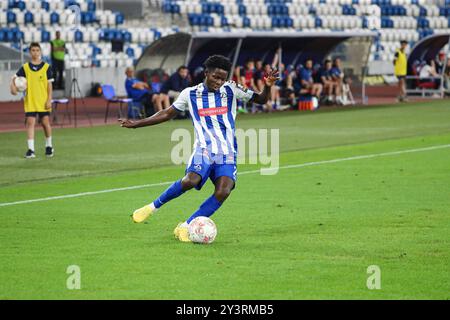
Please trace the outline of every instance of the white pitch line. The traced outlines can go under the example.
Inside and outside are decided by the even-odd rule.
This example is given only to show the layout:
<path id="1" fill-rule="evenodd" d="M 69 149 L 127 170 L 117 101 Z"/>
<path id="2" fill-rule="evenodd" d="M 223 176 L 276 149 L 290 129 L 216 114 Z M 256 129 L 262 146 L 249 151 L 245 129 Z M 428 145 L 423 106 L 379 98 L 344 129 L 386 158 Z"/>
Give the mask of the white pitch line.
<path id="1" fill-rule="evenodd" d="M 356 160 L 367 159 L 386 156 L 390 156 L 411 153 L 435 150 L 439 149 L 450 148 L 450 144 L 439 145 L 428 147 L 389 152 L 356 156 L 343 158 L 304 163 L 301 164 L 282 166 L 278 169 L 288 169 L 299 168 L 318 165 L 342 162 Z M 110 189 L 72 194 L 42 198 L 10 202 L 4 203 L 0 203 L 0 207 L 10 206 L 38 202 L 55 200 L 71 198 L 115 192 L 132 190 L 146 188 L 168 185 L 172 184 L 173 181 L 169 182 L 165 182 L 157 183 Z M 259 173 L 261 169 L 256 170 L 244 171 L 237 174 L 240 175 Z"/>

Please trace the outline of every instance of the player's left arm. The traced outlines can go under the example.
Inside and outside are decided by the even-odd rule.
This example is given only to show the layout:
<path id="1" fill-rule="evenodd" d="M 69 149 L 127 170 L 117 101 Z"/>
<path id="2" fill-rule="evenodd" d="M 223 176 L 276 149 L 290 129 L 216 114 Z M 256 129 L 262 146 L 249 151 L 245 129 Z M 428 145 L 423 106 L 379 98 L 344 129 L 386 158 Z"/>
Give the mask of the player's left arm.
<path id="1" fill-rule="evenodd" d="M 54 80 L 53 78 L 53 74 L 51 68 L 51 66 L 49 66 L 47 70 L 47 79 L 48 83 L 47 90 L 47 99 L 45 108 L 48 110 L 50 110 L 52 105 L 52 98 L 53 90 L 53 86 L 52 84 Z"/>
<path id="2" fill-rule="evenodd" d="M 253 97 L 252 97 L 251 101 L 256 103 L 259 104 L 265 104 L 270 98 L 271 92 L 271 88 L 275 83 L 277 81 L 280 79 L 278 75 L 278 71 L 276 70 L 271 70 L 264 78 L 264 87 L 261 93 L 254 93 Z"/>

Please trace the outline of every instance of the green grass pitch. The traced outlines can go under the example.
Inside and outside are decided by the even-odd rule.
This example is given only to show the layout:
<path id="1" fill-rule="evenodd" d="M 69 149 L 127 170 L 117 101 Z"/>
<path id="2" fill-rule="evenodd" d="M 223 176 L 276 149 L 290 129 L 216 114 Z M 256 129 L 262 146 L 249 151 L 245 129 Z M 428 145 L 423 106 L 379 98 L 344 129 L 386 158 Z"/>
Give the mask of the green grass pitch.
<path id="1" fill-rule="evenodd" d="M 24 133 L 1 133 L 0 141 L 0 299 L 450 299 L 450 103 L 446 100 L 404 105 L 322 110 L 312 113 L 287 113 L 237 117 L 237 127 L 245 129 L 280 128 L 280 169 L 277 175 L 243 174 L 238 177 L 237 187 L 223 206 L 213 217 L 219 232 L 216 241 L 209 246 L 178 243 L 171 234 L 177 223 L 187 218 L 213 191 L 210 181 L 200 192 L 192 191 L 166 205 L 145 224 L 132 224 L 129 217 L 131 211 L 155 199 L 168 185 L 163 185 L 27 203 L 13 202 L 174 181 L 184 174 L 184 165 L 171 165 L 170 152 L 175 143 L 170 140 L 171 132 L 178 127 L 192 130 L 190 121 L 173 121 L 156 127 L 130 130 L 113 125 L 102 127 L 54 130 L 55 155 L 53 159 L 45 159 L 42 131 L 37 133 L 36 144 L 38 158 L 31 160 L 22 159 L 26 146 Z M 81 290 L 67 289 L 67 268 L 72 265 L 80 266 Z M 366 283 L 371 274 L 366 271 L 370 265 L 380 266 L 381 289 L 369 290 Z M 239 165 L 239 172 L 243 173 L 257 169 L 261 165 Z"/>

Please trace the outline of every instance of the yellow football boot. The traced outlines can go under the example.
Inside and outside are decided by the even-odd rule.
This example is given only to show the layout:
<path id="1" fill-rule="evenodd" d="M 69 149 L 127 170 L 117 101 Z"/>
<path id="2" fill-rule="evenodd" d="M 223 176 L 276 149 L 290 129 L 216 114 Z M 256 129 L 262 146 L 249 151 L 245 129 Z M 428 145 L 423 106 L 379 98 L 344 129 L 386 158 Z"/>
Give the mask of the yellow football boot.
<path id="1" fill-rule="evenodd" d="M 188 226 L 182 226 L 183 222 L 180 222 L 174 230 L 174 232 L 175 238 L 182 242 L 191 242 L 191 240 L 189 238 Z"/>
<path id="2" fill-rule="evenodd" d="M 143 207 L 134 211 L 134 212 L 132 215 L 132 220 L 136 223 L 140 223 L 144 222 L 147 218 L 153 214 L 154 210 L 150 205 L 147 205 Z"/>

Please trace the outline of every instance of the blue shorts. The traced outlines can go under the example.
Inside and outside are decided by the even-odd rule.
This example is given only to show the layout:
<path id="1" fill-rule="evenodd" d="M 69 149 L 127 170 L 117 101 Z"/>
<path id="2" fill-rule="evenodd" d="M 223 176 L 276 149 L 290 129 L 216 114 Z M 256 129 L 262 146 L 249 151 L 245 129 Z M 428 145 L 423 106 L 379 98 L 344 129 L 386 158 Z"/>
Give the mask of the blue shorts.
<path id="1" fill-rule="evenodd" d="M 236 155 L 219 155 L 209 154 L 207 150 L 198 148 L 194 152 L 191 157 L 187 166 L 185 173 L 192 172 L 196 173 L 201 176 L 202 180 L 195 188 L 199 191 L 210 177 L 213 183 L 220 177 L 225 176 L 230 178 L 236 183 L 237 176 Z"/>

